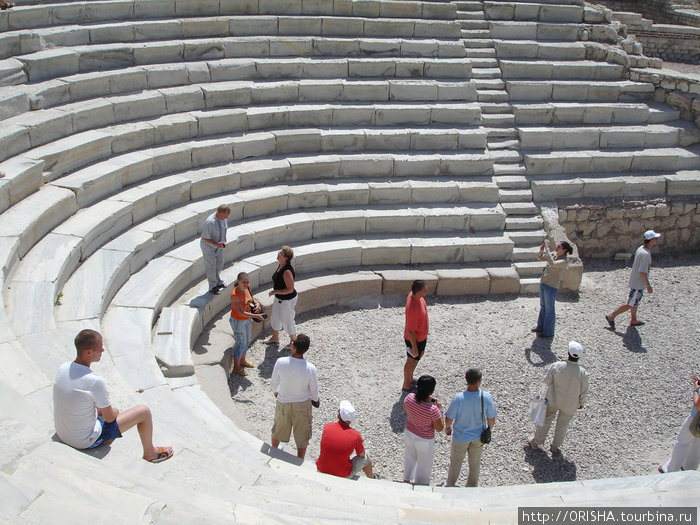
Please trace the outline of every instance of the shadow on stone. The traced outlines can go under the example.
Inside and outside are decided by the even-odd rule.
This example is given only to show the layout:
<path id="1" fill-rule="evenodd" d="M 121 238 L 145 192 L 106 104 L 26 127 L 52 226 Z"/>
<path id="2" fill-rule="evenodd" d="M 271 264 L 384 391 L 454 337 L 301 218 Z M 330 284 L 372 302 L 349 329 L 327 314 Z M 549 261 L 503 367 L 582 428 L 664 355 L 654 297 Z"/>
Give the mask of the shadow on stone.
<path id="1" fill-rule="evenodd" d="M 407 395 L 407 393 L 402 392 L 400 397 L 397 401 L 392 407 L 390 418 L 390 425 L 393 433 L 397 434 L 403 432 L 405 428 L 406 420 L 406 414 L 403 409 L 404 400 Z"/>
<path id="2" fill-rule="evenodd" d="M 95 448 L 89 449 L 72 449 L 79 452 L 97 459 L 102 459 L 108 455 L 111 450 L 111 443 L 109 444 L 103 444 Z M 55 432 L 51 438 L 51 440 L 58 443 L 65 444 L 58 436 Z"/>
<path id="3" fill-rule="evenodd" d="M 534 467 L 532 474 L 533 478 L 537 483 L 541 483 L 565 481 L 573 481 L 577 479 L 577 470 L 575 462 L 571 461 L 560 455 L 552 457 L 543 450 L 532 450 L 529 445 L 524 445 L 525 461 Z"/>
<path id="4" fill-rule="evenodd" d="M 263 443 L 261 447 L 260 452 L 270 457 L 281 460 L 294 465 L 299 466 L 304 463 L 304 459 L 288 453 L 280 449 L 271 447 L 268 443 Z"/>

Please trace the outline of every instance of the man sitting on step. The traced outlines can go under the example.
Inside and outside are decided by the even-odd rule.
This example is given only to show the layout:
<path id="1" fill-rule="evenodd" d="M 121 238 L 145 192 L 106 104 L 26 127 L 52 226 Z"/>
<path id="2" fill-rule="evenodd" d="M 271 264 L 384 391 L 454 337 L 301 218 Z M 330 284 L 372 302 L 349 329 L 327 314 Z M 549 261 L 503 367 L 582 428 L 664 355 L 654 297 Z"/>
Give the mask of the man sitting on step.
<path id="1" fill-rule="evenodd" d="M 152 442 L 153 424 L 150 409 L 144 405 L 139 405 L 120 412 L 117 408 L 112 407 L 104 379 L 90 369 L 91 364 L 100 360 L 104 351 L 102 335 L 95 330 L 85 329 L 78 334 L 74 341 L 77 352 L 75 361 L 62 363 L 53 384 L 54 418 L 56 433 L 63 442 L 77 449 L 88 449 L 97 447 L 103 443 L 107 444 L 122 436 L 122 432 L 136 426 L 138 431 L 143 449 L 143 459 L 153 463 L 164 461 L 172 457 L 173 451 L 171 447 L 155 447 Z"/>

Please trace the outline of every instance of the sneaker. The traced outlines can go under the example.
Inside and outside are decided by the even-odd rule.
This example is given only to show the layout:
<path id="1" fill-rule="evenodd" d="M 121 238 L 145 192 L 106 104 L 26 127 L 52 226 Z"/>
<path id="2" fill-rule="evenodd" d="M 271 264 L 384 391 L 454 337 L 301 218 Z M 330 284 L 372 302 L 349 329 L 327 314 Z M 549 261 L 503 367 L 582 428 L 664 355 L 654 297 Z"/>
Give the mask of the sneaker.
<path id="1" fill-rule="evenodd" d="M 610 319 L 607 315 L 605 315 L 605 319 L 608 323 L 611 329 L 614 330 L 616 329 L 614 319 Z"/>
<path id="2" fill-rule="evenodd" d="M 536 450 L 534 451 L 540 450 L 540 446 L 534 441 L 534 438 L 530 440 L 529 439 L 528 443 L 532 450 Z"/>
<path id="3" fill-rule="evenodd" d="M 551 446 L 550 444 L 550 451 L 552 454 L 553 455 L 558 455 L 562 454 L 561 449 L 552 444 Z"/>
<path id="4" fill-rule="evenodd" d="M 217 287 L 215 287 L 211 289 L 210 292 L 211 293 L 215 295 L 219 295 L 221 293 L 221 289 Z"/>

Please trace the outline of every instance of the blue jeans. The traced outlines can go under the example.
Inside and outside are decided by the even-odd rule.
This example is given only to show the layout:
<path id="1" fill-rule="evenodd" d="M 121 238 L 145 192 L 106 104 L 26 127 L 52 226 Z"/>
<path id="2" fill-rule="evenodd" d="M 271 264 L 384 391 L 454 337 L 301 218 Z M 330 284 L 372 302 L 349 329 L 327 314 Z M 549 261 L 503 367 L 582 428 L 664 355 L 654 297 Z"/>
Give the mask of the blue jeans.
<path id="1" fill-rule="evenodd" d="M 556 320 L 555 305 L 558 289 L 542 284 L 540 284 L 540 310 L 536 330 L 551 338 L 554 334 L 555 322 Z"/>
<path id="2" fill-rule="evenodd" d="M 251 319 L 242 320 L 238 320 L 230 316 L 230 323 L 232 328 L 235 341 L 235 344 L 233 348 L 233 357 L 236 359 L 240 359 L 242 355 L 246 352 L 251 342 L 252 336 L 252 323 Z"/>

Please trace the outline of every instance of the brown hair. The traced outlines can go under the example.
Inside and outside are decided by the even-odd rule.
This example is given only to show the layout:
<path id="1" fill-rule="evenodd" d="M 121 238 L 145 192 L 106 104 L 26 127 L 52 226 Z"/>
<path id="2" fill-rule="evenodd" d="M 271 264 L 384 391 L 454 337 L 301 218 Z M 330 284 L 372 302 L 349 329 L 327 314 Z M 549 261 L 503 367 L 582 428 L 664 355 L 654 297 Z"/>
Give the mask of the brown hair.
<path id="1" fill-rule="evenodd" d="M 80 353 L 88 349 L 92 349 L 96 347 L 102 338 L 101 334 L 95 330 L 89 329 L 85 329 L 80 331 L 77 335 L 74 340 L 74 344 L 78 353 Z"/>

